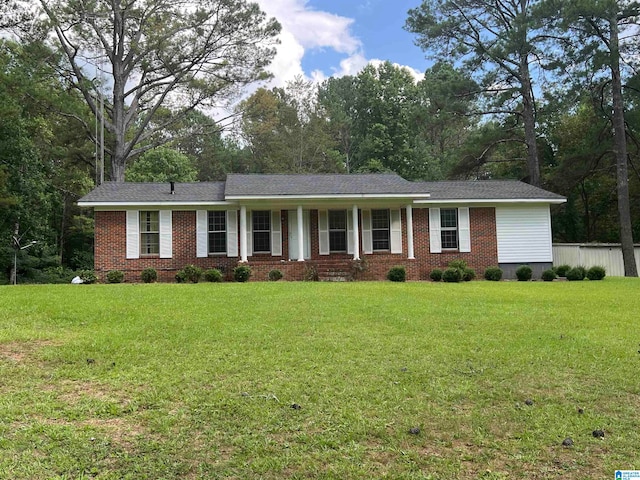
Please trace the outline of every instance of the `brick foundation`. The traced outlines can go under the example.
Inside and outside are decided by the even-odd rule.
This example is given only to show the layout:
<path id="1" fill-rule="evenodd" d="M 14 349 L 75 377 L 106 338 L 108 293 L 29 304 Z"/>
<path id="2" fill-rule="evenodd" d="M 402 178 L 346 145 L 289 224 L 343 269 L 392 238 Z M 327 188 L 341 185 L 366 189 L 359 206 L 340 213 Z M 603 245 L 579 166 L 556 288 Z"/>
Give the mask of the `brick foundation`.
<path id="1" fill-rule="evenodd" d="M 310 210 L 310 239 L 312 256 L 308 261 L 302 262 L 288 260 L 288 212 L 282 209 L 281 216 L 283 246 L 283 256 L 258 255 L 250 256 L 248 264 L 252 269 L 251 281 L 265 281 L 270 270 L 279 269 L 284 273 L 284 280 L 303 280 L 311 275 L 314 269 L 321 274 L 332 269 L 337 269 L 357 280 L 383 280 L 391 267 L 401 265 L 406 267 L 408 280 L 428 280 L 430 272 L 436 268 L 445 269 L 451 260 L 462 259 L 480 276 L 488 266 L 498 265 L 497 251 L 495 209 L 491 207 L 470 208 L 471 253 L 445 251 L 439 254 L 430 254 L 429 249 L 428 208 L 413 209 L 414 242 L 415 260 L 407 258 L 406 211 L 402 208 L 403 242 L 403 254 L 380 252 L 365 255 L 361 253 L 362 262 L 353 262 L 351 254 L 318 255 L 318 210 Z M 109 270 L 123 270 L 126 282 L 139 282 L 141 272 L 146 268 L 154 268 L 158 273 L 159 281 L 168 282 L 175 281 L 175 273 L 186 265 L 193 264 L 204 269 L 218 268 L 224 272 L 226 280 L 231 280 L 233 268 L 239 264 L 239 258 L 223 256 L 196 257 L 196 211 L 173 211 L 173 258 L 150 256 L 137 259 L 126 259 L 126 213 L 122 211 L 95 211 L 95 271 L 102 282 Z"/>

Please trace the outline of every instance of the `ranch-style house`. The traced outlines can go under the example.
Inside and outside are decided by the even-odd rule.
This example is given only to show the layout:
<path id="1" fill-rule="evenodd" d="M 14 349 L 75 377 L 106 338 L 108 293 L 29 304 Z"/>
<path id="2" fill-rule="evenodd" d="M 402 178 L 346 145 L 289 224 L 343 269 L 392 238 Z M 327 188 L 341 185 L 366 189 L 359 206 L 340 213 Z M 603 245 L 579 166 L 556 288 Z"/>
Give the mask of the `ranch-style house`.
<path id="1" fill-rule="evenodd" d="M 392 266 L 405 266 L 408 280 L 426 280 L 434 268 L 445 268 L 451 260 L 462 259 L 481 276 L 486 267 L 497 265 L 510 277 L 518 266 L 528 263 L 537 274 L 552 265 L 551 205 L 566 202 L 564 197 L 519 181 L 468 181 L 412 182 L 393 174 L 228 174 L 226 181 L 191 183 L 104 183 L 79 200 L 78 206 L 93 208 L 95 217 L 95 271 L 101 279 L 111 270 L 123 270 L 127 281 L 140 281 L 141 270 L 150 267 L 156 269 L 160 280 L 173 281 L 176 271 L 191 263 L 204 269 L 219 268 L 229 279 L 236 265 L 246 264 L 252 268 L 252 280 L 266 280 L 269 270 L 279 269 L 287 280 L 319 279 L 324 280 L 381 280 Z"/>

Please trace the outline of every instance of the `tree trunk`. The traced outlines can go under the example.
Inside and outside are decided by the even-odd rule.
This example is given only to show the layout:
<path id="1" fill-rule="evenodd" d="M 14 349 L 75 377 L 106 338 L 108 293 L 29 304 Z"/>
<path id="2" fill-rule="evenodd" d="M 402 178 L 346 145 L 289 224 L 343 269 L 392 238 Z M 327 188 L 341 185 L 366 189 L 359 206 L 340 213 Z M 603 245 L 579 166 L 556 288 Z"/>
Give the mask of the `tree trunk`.
<path id="1" fill-rule="evenodd" d="M 536 125 L 536 116 L 527 55 L 525 51 L 520 60 L 521 92 L 523 103 L 523 109 L 522 113 L 524 126 L 525 140 L 527 151 L 527 159 L 528 183 L 535 186 L 539 187 L 541 182 L 540 177 L 540 171 L 537 146 Z"/>
<path id="2" fill-rule="evenodd" d="M 627 151 L 621 76 L 620 69 L 620 59 L 617 17 L 610 19 L 610 68 L 612 76 L 613 119 L 614 135 L 614 143 L 613 148 L 616 161 L 618 208 L 620 231 L 620 236 L 623 258 L 625 277 L 638 277 L 635 260 L 630 209 L 630 203 L 628 177 L 628 166 Z"/>

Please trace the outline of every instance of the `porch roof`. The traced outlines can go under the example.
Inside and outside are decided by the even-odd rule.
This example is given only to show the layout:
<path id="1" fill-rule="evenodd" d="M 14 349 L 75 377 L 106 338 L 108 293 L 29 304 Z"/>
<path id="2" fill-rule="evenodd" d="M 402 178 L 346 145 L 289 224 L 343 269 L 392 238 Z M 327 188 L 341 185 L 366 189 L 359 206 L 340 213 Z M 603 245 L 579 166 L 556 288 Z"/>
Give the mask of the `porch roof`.
<path id="1" fill-rule="evenodd" d="M 225 196 L 227 200 L 257 199 L 310 198 L 362 197 L 377 198 L 401 197 L 420 198 L 428 198 L 429 194 L 424 185 L 414 182 L 410 182 L 395 174 L 310 174 L 306 175 L 284 174 L 280 175 L 250 174 L 229 174 L 226 181 Z"/>

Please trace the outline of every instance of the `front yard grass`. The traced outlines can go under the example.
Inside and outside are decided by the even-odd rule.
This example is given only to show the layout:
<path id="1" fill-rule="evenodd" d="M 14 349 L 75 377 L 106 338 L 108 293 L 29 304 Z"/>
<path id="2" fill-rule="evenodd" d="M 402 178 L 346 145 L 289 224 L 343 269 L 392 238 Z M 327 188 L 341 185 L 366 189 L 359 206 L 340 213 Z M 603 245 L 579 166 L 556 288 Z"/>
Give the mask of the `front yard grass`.
<path id="1" fill-rule="evenodd" d="M 639 469 L 640 431 L 640 280 L 609 278 L 601 282 L 473 282 L 461 284 L 409 283 L 251 283 L 247 284 L 40 286 L 0 287 L 0 478 L 23 479 L 297 478 L 332 479 L 388 478 L 399 479 L 580 479 L 613 478 L 615 469 Z M 605 431 L 602 439 L 591 435 L 597 428 Z M 573 447 L 561 446 L 566 437 L 573 439 Z"/>

